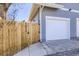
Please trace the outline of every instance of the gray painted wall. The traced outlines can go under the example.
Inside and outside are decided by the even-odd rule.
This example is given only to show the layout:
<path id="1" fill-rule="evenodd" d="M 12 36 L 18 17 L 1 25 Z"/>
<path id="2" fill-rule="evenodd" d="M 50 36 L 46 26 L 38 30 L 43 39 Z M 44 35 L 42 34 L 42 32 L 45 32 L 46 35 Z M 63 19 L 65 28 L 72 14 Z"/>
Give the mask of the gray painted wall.
<path id="1" fill-rule="evenodd" d="M 65 11 L 58 9 L 48 8 L 46 6 L 43 10 L 42 15 L 42 29 L 41 27 L 42 31 L 42 38 L 44 42 L 46 39 L 46 21 L 45 16 L 50 16 L 61 17 L 70 18 L 70 34 L 71 38 L 77 37 L 76 36 L 76 18 L 78 18 L 79 17 L 79 13 L 69 12 L 70 11 Z M 68 5 L 68 3 L 64 3 L 62 4 L 66 7 L 64 8 L 67 8 L 71 9 L 69 8 L 79 10 L 79 6 L 78 8 L 79 4 L 75 3 L 77 4 L 73 3 L 74 4 L 69 3 Z"/>
<path id="2" fill-rule="evenodd" d="M 77 10 L 79 10 L 78 5 L 79 7 L 79 3 L 58 3 L 64 5 L 66 7 L 64 8 L 69 8 Z"/>

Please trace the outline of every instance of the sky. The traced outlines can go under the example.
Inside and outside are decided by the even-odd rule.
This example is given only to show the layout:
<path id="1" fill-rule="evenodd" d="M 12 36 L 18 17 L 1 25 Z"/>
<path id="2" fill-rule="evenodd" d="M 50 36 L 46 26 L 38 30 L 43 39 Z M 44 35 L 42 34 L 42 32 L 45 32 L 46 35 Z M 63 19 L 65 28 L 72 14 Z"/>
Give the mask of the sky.
<path id="1" fill-rule="evenodd" d="M 15 14 L 15 20 L 17 21 L 21 21 L 26 20 L 27 22 L 28 18 L 28 17 L 30 13 L 32 6 L 32 4 L 30 3 L 14 3 L 11 5 L 10 6 L 7 12 L 7 19 L 13 19 L 13 15 Z M 17 10 L 16 11 L 16 12 L 13 11 Z"/>

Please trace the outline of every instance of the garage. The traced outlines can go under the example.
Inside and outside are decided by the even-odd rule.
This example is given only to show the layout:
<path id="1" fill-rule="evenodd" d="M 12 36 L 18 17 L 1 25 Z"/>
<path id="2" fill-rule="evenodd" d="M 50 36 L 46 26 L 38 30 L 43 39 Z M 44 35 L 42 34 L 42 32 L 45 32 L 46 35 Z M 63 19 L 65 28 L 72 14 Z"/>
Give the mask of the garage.
<path id="1" fill-rule="evenodd" d="M 77 23 L 76 24 L 77 28 L 76 26 L 77 30 L 76 28 L 77 33 L 77 37 L 79 37 L 79 18 L 77 18 L 76 21 Z"/>
<path id="2" fill-rule="evenodd" d="M 70 39 L 70 19 L 69 18 L 65 18 L 57 17 L 46 16 L 46 41 L 49 40 L 55 40 L 66 39 Z"/>

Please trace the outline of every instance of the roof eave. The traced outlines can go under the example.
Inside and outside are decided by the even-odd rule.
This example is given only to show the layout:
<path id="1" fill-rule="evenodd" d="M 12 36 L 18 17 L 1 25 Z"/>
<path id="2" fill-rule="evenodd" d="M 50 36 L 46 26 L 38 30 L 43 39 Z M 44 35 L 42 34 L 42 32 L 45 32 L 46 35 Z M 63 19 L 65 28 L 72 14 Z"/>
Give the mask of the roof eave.
<path id="1" fill-rule="evenodd" d="M 39 4 L 35 3 L 32 5 L 32 7 L 31 12 L 29 18 L 30 21 L 32 21 L 35 16 L 38 12 L 37 13 L 38 9 L 38 7 L 39 9 L 41 5 L 44 6 L 52 8 L 63 8 L 65 6 L 57 4 L 53 3 L 54 4 L 50 3 L 52 4 L 48 3 L 50 4 L 44 3 L 37 3 Z"/>

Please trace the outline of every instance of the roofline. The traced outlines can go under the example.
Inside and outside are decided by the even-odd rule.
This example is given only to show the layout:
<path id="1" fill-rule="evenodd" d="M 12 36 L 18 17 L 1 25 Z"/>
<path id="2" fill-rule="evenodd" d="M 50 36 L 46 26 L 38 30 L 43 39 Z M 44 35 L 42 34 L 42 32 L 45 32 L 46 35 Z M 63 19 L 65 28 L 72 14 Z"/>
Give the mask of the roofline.
<path id="1" fill-rule="evenodd" d="M 38 9 L 42 6 L 53 8 L 63 8 L 64 6 L 59 4 L 51 3 L 34 3 L 32 6 L 32 8 L 30 13 L 29 20 L 32 21 L 34 17 L 35 17 L 38 12 Z"/>

